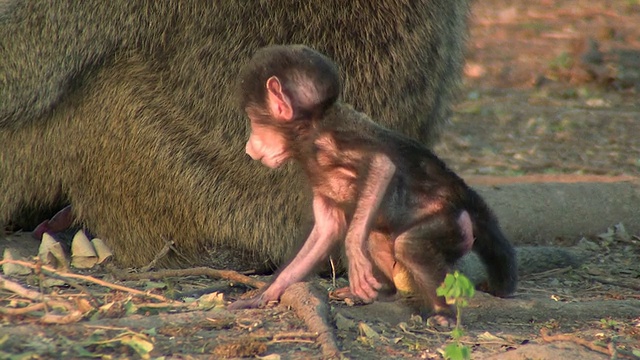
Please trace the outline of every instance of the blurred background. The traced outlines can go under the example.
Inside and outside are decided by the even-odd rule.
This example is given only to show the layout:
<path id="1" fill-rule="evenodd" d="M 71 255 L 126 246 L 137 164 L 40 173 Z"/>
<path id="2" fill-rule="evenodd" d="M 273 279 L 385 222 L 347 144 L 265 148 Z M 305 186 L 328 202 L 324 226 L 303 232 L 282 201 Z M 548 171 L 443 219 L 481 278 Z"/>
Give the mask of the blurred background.
<path id="1" fill-rule="evenodd" d="M 529 175 L 536 174 L 559 175 L 640 175 L 640 0 L 507 1 L 503 0 L 474 1 L 470 22 L 470 33 L 463 88 L 455 107 L 451 122 L 446 128 L 436 152 L 463 176 L 484 175 Z"/>

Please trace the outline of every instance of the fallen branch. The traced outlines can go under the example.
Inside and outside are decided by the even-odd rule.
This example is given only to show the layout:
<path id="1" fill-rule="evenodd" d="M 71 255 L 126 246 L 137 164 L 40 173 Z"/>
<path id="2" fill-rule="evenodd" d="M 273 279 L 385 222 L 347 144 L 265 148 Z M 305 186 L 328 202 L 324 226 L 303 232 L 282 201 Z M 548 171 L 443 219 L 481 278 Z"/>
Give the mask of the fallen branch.
<path id="1" fill-rule="evenodd" d="M 612 285 L 620 287 L 628 288 L 633 290 L 640 291 L 640 284 L 635 282 L 622 280 L 615 280 L 601 277 L 597 276 L 581 274 L 582 277 L 586 279 L 599 282 L 603 284 Z"/>
<path id="2" fill-rule="evenodd" d="M 592 343 L 592 342 L 586 340 L 569 334 L 564 334 L 548 335 L 548 329 L 544 328 L 541 328 L 540 332 L 543 341 L 548 342 L 572 342 L 579 345 L 583 346 L 591 350 L 607 355 L 612 358 L 614 358 L 614 354 L 636 359 L 636 358 L 631 352 L 625 351 L 621 349 L 617 349 L 613 343 L 608 344 L 606 348 Z"/>
<path id="3" fill-rule="evenodd" d="M 298 283 L 293 285 L 282 295 L 281 303 L 292 308 L 298 317 L 303 320 L 311 332 L 317 333 L 317 340 L 320 344 L 321 350 L 325 358 L 340 358 L 341 354 L 334 337 L 333 330 L 329 322 L 329 312 L 327 304 L 313 291 L 309 283 Z M 143 273 L 134 273 L 114 272 L 114 276 L 124 280 L 157 279 L 169 277 L 202 276 L 202 275 L 220 279 L 225 279 L 257 288 L 263 287 L 267 283 L 230 270 L 219 270 L 202 267 L 189 269 L 165 270 Z M 51 267 L 32 264 L 26 261 L 12 260 L 2 260 L 0 264 L 8 262 L 40 270 L 44 273 L 55 273 L 58 277 L 79 279 L 114 289 L 124 291 L 136 295 L 147 296 L 165 303 L 171 304 L 175 302 L 162 296 L 143 292 L 138 290 L 110 283 L 88 276 L 56 271 Z M 45 320 L 64 321 L 68 319 L 73 319 L 78 315 L 74 312 L 64 316 L 51 316 Z M 32 292 L 30 296 L 35 296 L 34 300 L 39 299 L 42 295 L 37 292 L 22 288 L 27 292 Z"/>
<path id="4" fill-rule="evenodd" d="M 318 334 L 314 332 L 297 331 L 295 332 L 283 332 L 271 334 L 255 335 L 251 335 L 251 338 L 258 340 L 268 340 L 266 344 L 295 342 L 300 343 L 314 343 L 318 336 Z"/>
<path id="5" fill-rule="evenodd" d="M 45 308 L 45 304 L 43 303 L 39 303 L 31 305 L 20 308 L 12 308 L 0 307 L 0 313 L 1 313 L 14 316 L 23 315 L 33 312 L 46 309 Z"/>
<path id="6" fill-rule="evenodd" d="M 564 334 L 548 335 L 548 329 L 542 327 L 540 331 L 543 341 L 548 342 L 556 342 L 561 341 L 572 342 L 585 347 L 593 351 L 608 355 L 611 355 L 608 349 L 594 344 L 584 339 L 576 337 L 572 335 L 568 334 Z"/>
<path id="7" fill-rule="evenodd" d="M 26 289 L 16 282 L 7 279 L 0 275 L 0 288 L 6 289 L 18 295 L 31 300 L 37 300 L 43 302 L 22 308 L 12 308 L 0 307 L 0 313 L 10 315 L 24 315 L 36 311 L 43 310 L 47 311 L 48 307 L 62 308 L 70 313 L 61 315 L 46 312 L 39 320 L 43 323 L 52 324 L 66 324 L 76 322 L 82 318 L 84 314 L 75 307 L 72 303 L 62 300 L 54 299 L 50 296 L 46 296 L 36 291 Z"/>
<path id="8" fill-rule="evenodd" d="M 22 297 L 32 300 L 38 300 L 42 299 L 42 294 L 37 291 L 28 289 L 24 287 L 18 283 L 8 279 L 1 275 L 0 276 L 0 288 L 5 289 L 12 292 L 17 294 Z"/>
<path id="9" fill-rule="evenodd" d="M 8 279 L 1 275 L 0 276 L 0 289 L 5 289 L 14 293 L 22 297 L 30 300 L 42 302 L 42 306 L 48 305 L 49 306 L 70 309 L 74 307 L 71 303 L 52 298 L 52 297 L 44 295 L 37 291 L 31 290 L 24 287 L 18 283 Z M 12 308 L 0 308 L 0 312 L 9 314 Z M 5 312 L 5 309 L 9 310 Z"/>
<path id="10" fill-rule="evenodd" d="M 51 324 L 66 324 L 78 322 L 84 315 L 80 310 L 74 310 L 69 313 L 64 315 L 60 315 L 49 313 L 47 313 L 40 318 L 39 320 L 44 323 Z"/>
<path id="11" fill-rule="evenodd" d="M 574 267 L 570 266 L 567 267 L 554 269 L 553 269 L 541 272 L 530 274 L 528 274 L 522 277 L 522 280 L 526 280 L 530 281 L 549 277 L 551 276 L 555 276 L 566 273 L 572 270 L 574 270 Z"/>
<path id="12" fill-rule="evenodd" d="M 289 332 L 283 333 L 274 334 L 271 341 L 268 343 L 286 343 L 290 342 L 307 343 L 314 343 L 318 336 L 318 334 L 314 332 Z"/>
<path id="13" fill-rule="evenodd" d="M 316 339 L 320 344 L 321 350 L 324 358 L 338 359 L 342 356 L 335 339 L 333 328 L 329 322 L 329 309 L 327 304 L 322 297 L 317 294 L 310 283 L 304 282 L 300 282 L 290 286 L 281 297 L 281 304 L 292 308 L 298 317 L 302 319 L 310 331 L 318 334 Z"/>
<path id="14" fill-rule="evenodd" d="M 182 269 L 177 269 L 161 270 L 153 272 L 127 273 L 120 271 L 113 272 L 115 276 L 122 280 L 138 280 L 145 279 L 156 280 L 171 277 L 202 276 L 207 276 L 216 279 L 223 279 L 242 284 L 256 288 L 260 288 L 266 285 L 266 283 L 261 281 L 231 270 L 220 270 L 203 267 L 196 267 L 198 268 Z"/>
<path id="15" fill-rule="evenodd" d="M 137 303 L 135 304 L 137 308 L 160 309 L 173 308 L 171 309 L 188 308 L 194 308 L 194 303 L 190 303 L 174 302 L 172 303 Z"/>
<path id="16" fill-rule="evenodd" d="M 154 299 L 163 302 L 173 303 L 177 302 L 160 295 L 153 294 L 124 286 L 111 283 L 86 275 L 82 275 L 66 272 L 60 272 L 49 266 L 31 263 L 26 261 L 16 260 L 9 260 L 5 259 L 0 261 L 0 266 L 6 263 L 16 264 L 42 271 L 45 274 L 55 274 L 55 276 L 63 279 L 68 278 L 81 280 L 89 282 L 112 289 L 126 292 L 131 294 Z M 37 294 L 41 293 L 35 292 Z"/>

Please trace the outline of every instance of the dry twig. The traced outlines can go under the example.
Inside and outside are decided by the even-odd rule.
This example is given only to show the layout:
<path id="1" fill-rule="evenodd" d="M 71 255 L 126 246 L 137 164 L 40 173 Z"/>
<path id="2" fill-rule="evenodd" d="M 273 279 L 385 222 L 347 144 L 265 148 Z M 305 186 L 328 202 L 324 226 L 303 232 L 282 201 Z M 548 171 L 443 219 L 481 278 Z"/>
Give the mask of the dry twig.
<path id="1" fill-rule="evenodd" d="M 568 334 L 564 334 L 548 335 L 548 329 L 544 328 L 541 328 L 540 331 L 543 341 L 548 342 L 556 342 L 561 341 L 572 342 L 579 345 L 583 346 L 591 350 L 608 355 L 611 355 L 608 349 L 594 344 L 584 339 L 576 337 L 573 335 Z"/>
<path id="2" fill-rule="evenodd" d="M 640 291 L 640 284 L 635 282 L 630 281 L 626 281 L 622 279 L 616 280 L 591 275 L 581 274 L 582 277 L 586 279 L 599 282 L 603 284 L 612 285 L 627 288 L 638 291 Z"/>
<path id="3" fill-rule="evenodd" d="M 79 311 L 73 304 L 67 301 L 56 299 L 50 296 L 46 296 L 36 291 L 25 288 L 16 282 L 10 280 L 0 275 L 0 288 L 3 288 L 27 299 L 32 300 L 42 301 L 41 303 L 21 308 L 10 308 L 0 307 L 0 313 L 11 315 L 22 315 L 41 310 L 45 310 L 49 307 L 61 308 L 71 312 L 65 315 L 58 315 L 46 312 L 40 319 L 40 322 L 52 324 L 66 324 L 80 320 L 83 316 L 83 312 Z"/>
<path id="4" fill-rule="evenodd" d="M 630 358 L 636 358 L 632 353 L 615 347 L 615 344 L 609 343 L 606 348 L 592 343 L 592 342 L 586 340 L 575 336 L 570 334 L 564 334 L 548 335 L 548 329 L 542 327 L 540 331 L 543 341 L 548 342 L 556 342 L 560 341 L 571 342 L 585 347 L 589 349 L 609 356 L 614 359 L 614 355 L 618 356 L 622 356 Z"/>
<path id="5" fill-rule="evenodd" d="M 20 308 L 10 308 L 0 307 L 0 313 L 17 316 L 31 313 L 42 310 L 46 312 L 39 320 L 43 323 L 56 324 L 67 324 L 79 321 L 83 317 L 85 312 L 73 303 L 62 299 L 62 298 L 44 294 L 44 293 L 25 288 L 17 282 L 8 279 L 0 275 L 0 288 L 10 291 L 23 298 L 35 301 L 39 301 L 40 303 Z M 162 296 L 143 292 L 138 290 L 106 282 L 102 280 L 89 276 L 76 274 L 65 272 L 60 272 L 53 268 L 45 265 L 31 263 L 26 261 L 5 259 L 0 261 L 0 266 L 6 263 L 16 264 L 33 269 L 40 274 L 62 279 L 68 282 L 72 279 L 77 279 L 93 283 L 117 290 L 123 291 L 135 295 L 151 298 L 162 302 L 161 306 L 170 306 L 178 304 L 183 307 L 184 304 L 170 300 Z M 68 312 L 65 314 L 55 314 L 47 311 L 49 307 L 62 309 Z M 77 284 L 77 288 L 84 289 L 81 285 Z M 85 292 L 90 296 L 92 296 L 85 288 Z"/>
<path id="6" fill-rule="evenodd" d="M 304 332 L 288 332 L 284 333 L 273 334 L 271 341 L 268 343 L 284 343 L 295 342 L 310 343 L 314 343 L 318 336 L 318 333 Z"/>
<path id="7" fill-rule="evenodd" d="M 68 278 L 82 280 L 113 289 L 129 293 L 134 295 L 151 298 L 162 302 L 175 303 L 176 301 L 167 298 L 163 296 L 142 291 L 128 287 L 107 282 L 88 275 L 83 275 L 66 272 L 61 272 L 49 266 L 29 263 L 31 262 L 16 260 L 5 260 L 0 260 L 0 266 L 6 263 L 11 263 L 20 265 L 41 271 L 45 274 L 54 274 L 58 277 L 64 279 Z"/>
<path id="8" fill-rule="evenodd" d="M 261 281 L 231 270 L 220 270 L 203 267 L 196 267 L 198 268 L 183 269 L 161 270 L 153 272 L 127 273 L 119 271 L 114 273 L 115 276 L 122 280 L 135 280 L 146 279 L 155 280 L 170 277 L 203 276 L 206 276 L 217 279 L 224 279 L 256 288 L 260 288 L 267 284 Z"/>
<path id="9" fill-rule="evenodd" d="M 142 272 L 146 272 L 154 268 L 158 261 L 167 255 L 171 250 L 181 258 L 184 260 L 189 261 L 182 253 L 178 251 L 176 247 L 174 246 L 175 242 L 171 240 L 164 240 L 165 244 L 162 249 L 158 252 L 152 261 L 141 269 Z"/>
<path id="10" fill-rule="evenodd" d="M 528 281 L 544 278 L 546 278 L 550 276 L 555 276 L 566 273 L 574 269 L 573 267 L 569 266 L 570 267 L 559 268 L 537 273 L 529 274 L 525 275 L 522 280 L 530 280 Z"/>

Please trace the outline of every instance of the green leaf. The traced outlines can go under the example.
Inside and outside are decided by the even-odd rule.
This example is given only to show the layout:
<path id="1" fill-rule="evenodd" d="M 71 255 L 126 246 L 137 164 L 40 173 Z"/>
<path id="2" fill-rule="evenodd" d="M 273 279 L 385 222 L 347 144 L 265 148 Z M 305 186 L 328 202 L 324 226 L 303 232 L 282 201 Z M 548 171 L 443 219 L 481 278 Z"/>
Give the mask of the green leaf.
<path id="1" fill-rule="evenodd" d="M 444 350 L 444 358 L 448 360 L 466 360 L 470 359 L 471 352 L 469 347 L 461 345 L 457 343 L 451 343 L 446 346 Z"/>
<path id="2" fill-rule="evenodd" d="M 167 288 L 167 284 L 165 282 L 161 282 L 147 281 L 145 284 L 145 290 L 163 289 Z"/>
<path id="3" fill-rule="evenodd" d="M 124 305 L 126 315 L 130 315 L 134 314 L 138 311 L 138 307 L 131 301 L 127 301 Z"/>
<path id="4" fill-rule="evenodd" d="M 127 335 L 120 338 L 121 343 L 130 347 L 139 355 L 144 359 L 148 359 L 150 357 L 149 354 L 154 348 L 153 344 L 149 341 L 142 335 L 135 334 L 133 335 Z"/>

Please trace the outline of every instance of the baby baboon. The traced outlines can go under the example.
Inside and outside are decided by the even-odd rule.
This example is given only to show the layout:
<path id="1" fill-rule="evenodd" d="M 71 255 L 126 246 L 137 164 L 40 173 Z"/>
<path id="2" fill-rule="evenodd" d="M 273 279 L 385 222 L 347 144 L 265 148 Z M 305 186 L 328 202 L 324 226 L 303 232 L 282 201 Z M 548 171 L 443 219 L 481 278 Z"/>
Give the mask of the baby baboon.
<path id="1" fill-rule="evenodd" d="M 502 232 L 495 217 L 482 198 L 428 149 L 414 140 L 380 126 L 339 99 L 341 88 L 337 67 L 325 56 L 305 46 L 271 46 L 259 50 L 241 73 L 239 84 L 240 106 L 250 117 L 251 131 L 246 147 L 247 154 L 271 168 L 281 167 L 288 159 L 294 159 L 302 168 L 311 187 L 314 226 L 307 240 L 296 256 L 257 297 L 232 303 L 231 308 L 257 307 L 278 299 L 288 286 L 303 279 L 344 239 L 349 272 L 350 291 L 357 297 L 369 301 L 374 299 L 383 282 L 393 286 L 395 263 L 406 269 L 423 302 L 423 308 L 429 308 L 448 318 L 452 313 L 444 298 L 436 295 L 436 289 L 457 260 L 472 249 L 480 256 L 488 271 L 490 291 L 500 297 L 514 293 L 517 283 L 517 269 L 514 250 Z M 374 276 L 374 266 L 380 275 Z"/>

